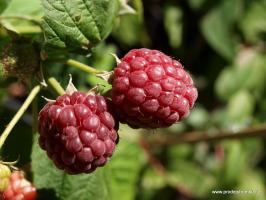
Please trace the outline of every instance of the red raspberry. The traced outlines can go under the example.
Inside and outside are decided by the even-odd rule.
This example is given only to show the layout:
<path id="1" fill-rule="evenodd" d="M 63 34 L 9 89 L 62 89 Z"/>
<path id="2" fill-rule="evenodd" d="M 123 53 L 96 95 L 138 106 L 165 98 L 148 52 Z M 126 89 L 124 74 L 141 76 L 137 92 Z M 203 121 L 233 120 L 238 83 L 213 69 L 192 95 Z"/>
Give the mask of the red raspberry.
<path id="1" fill-rule="evenodd" d="M 133 128 L 155 128 L 166 127 L 183 119 L 188 116 L 189 112 L 198 96 L 197 89 L 193 86 L 193 81 L 189 74 L 184 69 L 180 62 L 173 59 L 159 51 L 142 48 L 132 50 L 123 57 L 114 71 L 114 78 L 112 82 L 112 99 L 118 119 L 123 123 L 126 123 Z"/>
<path id="2" fill-rule="evenodd" d="M 83 92 L 75 92 L 71 95 L 66 94 L 57 98 L 55 102 L 46 104 L 39 114 L 39 131 L 40 135 L 39 142 L 41 148 L 47 151 L 47 155 L 52 159 L 54 163 L 59 169 L 64 169 L 68 174 L 89 173 L 93 171 L 98 167 L 105 165 L 109 157 L 111 157 L 115 149 L 117 137 L 117 133 L 115 129 L 115 121 L 112 115 L 108 111 L 106 101 L 103 96 L 81 93 Z"/>
<path id="3" fill-rule="evenodd" d="M 3 193 L 3 200 L 36 200 L 37 198 L 36 188 L 28 181 L 25 179 L 23 173 L 17 171 L 12 173 L 9 180 L 9 184 L 7 188 Z"/>
<path id="4" fill-rule="evenodd" d="M 11 172 L 8 166 L 5 165 L 0 163 L 0 192 L 5 190 L 8 185 L 10 174 L 11 176 Z"/>

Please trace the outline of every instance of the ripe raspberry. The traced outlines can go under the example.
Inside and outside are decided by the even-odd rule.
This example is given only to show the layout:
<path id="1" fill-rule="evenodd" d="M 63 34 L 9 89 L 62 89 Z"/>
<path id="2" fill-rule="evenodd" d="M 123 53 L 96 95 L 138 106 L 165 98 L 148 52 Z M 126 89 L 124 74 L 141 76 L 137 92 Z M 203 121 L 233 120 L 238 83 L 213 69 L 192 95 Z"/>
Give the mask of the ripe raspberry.
<path id="1" fill-rule="evenodd" d="M 9 180 L 9 184 L 6 190 L 4 191 L 2 196 L 3 200 L 36 200 L 37 198 L 36 188 L 28 181 L 25 179 L 23 173 L 17 171 L 12 173 Z"/>
<path id="2" fill-rule="evenodd" d="M 123 57 L 114 71 L 114 77 L 112 83 L 112 99 L 116 112 L 117 116 L 122 123 L 126 123 L 133 128 L 157 128 L 170 126 L 174 123 L 183 119 L 188 116 L 189 112 L 198 96 L 197 89 L 193 86 L 193 81 L 189 74 L 183 69 L 181 63 L 160 52 L 160 51 L 142 48 L 132 50 Z"/>
<path id="3" fill-rule="evenodd" d="M 98 167 L 105 165 L 109 157 L 111 157 L 115 149 L 117 137 L 117 134 L 115 128 L 116 123 L 112 115 L 108 111 L 106 100 L 103 96 L 81 93 L 83 92 L 75 92 L 71 95 L 66 94 L 57 98 L 55 102 L 46 104 L 39 114 L 39 131 L 40 135 L 39 142 L 41 148 L 47 151 L 47 155 L 52 159 L 54 163 L 59 169 L 64 169 L 68 174 L 89 173 L 93 171 Z"/>
<path id="4" fill-rule="evenodd" d="M 10 174 L 11 176 L 11 172 L 8 166 L 5 165 L 0 163 L 0 192 L 5 190 L 8 185 Z"/>

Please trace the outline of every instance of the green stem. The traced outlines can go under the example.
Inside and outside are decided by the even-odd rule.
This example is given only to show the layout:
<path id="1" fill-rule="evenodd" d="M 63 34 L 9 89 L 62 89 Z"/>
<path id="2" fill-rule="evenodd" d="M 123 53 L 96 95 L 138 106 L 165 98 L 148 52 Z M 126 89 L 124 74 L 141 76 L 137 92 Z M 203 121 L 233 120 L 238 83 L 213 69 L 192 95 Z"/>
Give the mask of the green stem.
<path id="1" fill-rule="evenodd" d="M 35 134 L 37 132 L 38 128 L 37 129 L 38 125 L 37 127 L 38 121 L 38 100 L 35 98 L 34 97 L 32 104 L 32 133 Z"/>
<path id="2" fill-rule="evenodd" d="M 70 66 L 81 70 L 89 74 L 99 74 L 104 72 L 97 70 L 96 69 L 85 64 L 79 62 L 72 59 L 70 59 L 66 61 L 66 64 Z"/>
<path id="3" fill-rule="evenodd" d="M 49 77 L 47 81 L 49 85 L 53 88 L 56 93 L 61 96 L 61 95 L 65 94 L 65 91 L 60 84 L 54 77 Z"/>
<path id="4" fill-rule="evenodd" d="M 38 117 L 38 101 L 35 97 L 32 102 L 32 132 L 34 135 L 37 131 Z M 31 80 L 30 85 L 30 87 L 32 90 L 35 85 L 36 85 L 34 80 Z"/>
<path id="5" fill-rule="evenodd" d="M 1 149 L 5 141 L 9 134 L 12 130 L 13 128 L 16 124 L 27 109 L 33 100 L 39 92 L 41 88 L 41 86 L 40 85 L 36 85 L 31 91 L 29 95 L 21 107 L 10 122 L 7 126 L 3 133 L 1 134 L 0 139 L 0 149 Z"/>
<path id="6" fill-rule="evenodd" d="M 37 99 L 34 99 L 32 103 L 32 133 L 35 134 L 37 132 L 38 128 L 37 129 L 38 125 L 37 127 L 38 121 L 38 104 Z"/>

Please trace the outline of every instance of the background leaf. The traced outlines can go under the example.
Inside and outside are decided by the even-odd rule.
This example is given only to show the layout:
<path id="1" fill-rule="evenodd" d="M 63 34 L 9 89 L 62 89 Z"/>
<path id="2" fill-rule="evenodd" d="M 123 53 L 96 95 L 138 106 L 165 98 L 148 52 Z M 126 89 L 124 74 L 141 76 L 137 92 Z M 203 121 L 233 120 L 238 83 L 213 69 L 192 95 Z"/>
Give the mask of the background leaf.
<path id="1" fill-rule="evenodd" d="M 2 21 L 3 26 L 10 30 L 20 34 L 27 33 L 25 34 L 32 33 L 37 33 L 41 32 L 41 30 L 39 26 L 35 23 L 29 21 L 40 21 L 43 14 L 41 7 L 40 1 L 38 0 L 29 0 L 25 1 L 17 0 L 10 0 L 8 7 L 7 7 L 1 15 L 4 19 Z"/>
<path id="2" fill-rule="evenodd" d="M 144 46 L 148 44 L 149 42 L 149 38 L 147 34 L 146 29 L 145 23 L 143 17 L 143 5 L 141 0 L 132 0 L 131 2 L 136 13 L 134 14 L 126 14 L 122 16 L 116 21 L 116 25 L 112 33 L 112 36 L 124 46 L 140 45 L 140 44 Z"/>
<path id="3" fill-rule="evenodd" d="M 164 24 L 169 38 L 170 45 L 174 48 L 175 48 L 179 47 L 182 41 L 182 29 L 183 31 L 182 24 L 182 11 L 180 8 L 172 6 L 168 6 L 165 10 Z"/>
<path id="4" fill-rule="evenodd" d="M 252 1 L 247 7 L 247 11 L 244 16 L 240 21 L 240 26 L 247 40 L 254 43 L 264 40 L 265 42 L 266 28 L 266 15 L 265 11 L 266 7 L 266 1 L 262 0 L 257 0 L 259 1 Z"/>
<path id="5" fill-rule="evenodd" d="M 135 192 L 140 171 L 144 163 L 144 156 L 138 145 L 136 143 L 125 140 L 122 138 L 119 143 L 116 150 L 115 154 L 108 165 L 107 165 L 105 169 L 108 177 L 108 185 L 110 193 L 109 200 L 130 200 L 134 199 L 136 194 Z"/>
<path id="6" fill-rule="evenodd" d="M 0 14 L 3 12 L 8 5 L 10 1 L 8 0 L 2 0 L 0 3 Z"/>
<path id="7" fill-rule="evenodd" d="M 228 115 L 228 116 L 231 120 L 240 122 L 246 119 L 251 116 L 254 110 L 254 103 L 255 103 L 253 98 L 248 91 L 242 90 L 238 92 L 230 99 L 227 109 Z"/>
<path id="8" fill-rule="evenodd" d="M 200 27 L 205 38 L 212 47 L 220 54 L 225 58 L 230 60 L 234 57 L 236 49 L 235 50 L 237 41 L 232 33 L 232 27 L 237 15 L 240 1 L 236 0 L 229 1 L 223 1 L 219 4 L 210 12 L 204 17 Z"/>

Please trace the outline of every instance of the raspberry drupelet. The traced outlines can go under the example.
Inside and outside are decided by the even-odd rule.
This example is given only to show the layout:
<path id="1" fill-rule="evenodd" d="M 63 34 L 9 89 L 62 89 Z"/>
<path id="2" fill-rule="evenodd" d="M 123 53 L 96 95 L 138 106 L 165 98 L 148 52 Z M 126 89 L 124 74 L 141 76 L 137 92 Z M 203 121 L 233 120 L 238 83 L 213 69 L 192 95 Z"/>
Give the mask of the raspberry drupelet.
<path id="1" fill-rule="evenodd" d="M 115 129 L 116 122 L 108 110 L 108 106 L 104 97 L 99 95 L 91 94 L 87 94 L 80 92 L 75 92 L 70 95 L 66 94 L 57 98 L 55 102 L 51 102 L 46 104 L 39 114 L 39 134 L 40 132 L 39 143 L 41 148 L 45 150 L 56 166 L 70 174 L 89 173 L 93 172 L 97 167 L 105 165 L 105 164 L 114 152 L 118 135 Z"/>
<path id="2" fill-rule="evenodd" d="M 114 70 L 114 75 L 112 83 L 112 99 L 116 115 L 120 122 L 126 123 L 133 128 L 160 128 L 167 127 L 185 118 L 189 115 L 189 110 L 193 107 L 198 95 L 197 90 L 194 86 L 193 81 L 189 73 L 185 71 L 181 63 L 171 58 L 158 50 L 151 50 L 144 48 L 140 49 L 134 49 L 128 52 L 121 60 L 121 61 Z"/>
<path id="3" fill-rule="evenodd" d="M 12 173 L 9 179 L 9 183 L 7 188 L 6 189 L 3 193 L 1 198 L 0 199 L 7 200 L 36 200 L 37 198 L 37 192 L 35 187 L 28 181 L 24 178 L 24 176 L 23 172 L 19 171 L 16 171 Z"/>

